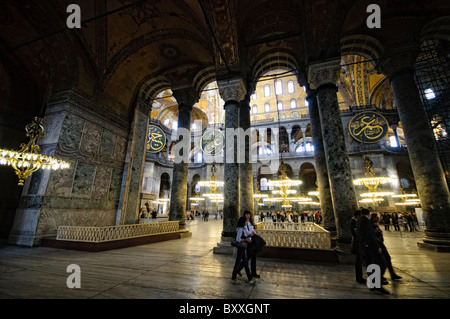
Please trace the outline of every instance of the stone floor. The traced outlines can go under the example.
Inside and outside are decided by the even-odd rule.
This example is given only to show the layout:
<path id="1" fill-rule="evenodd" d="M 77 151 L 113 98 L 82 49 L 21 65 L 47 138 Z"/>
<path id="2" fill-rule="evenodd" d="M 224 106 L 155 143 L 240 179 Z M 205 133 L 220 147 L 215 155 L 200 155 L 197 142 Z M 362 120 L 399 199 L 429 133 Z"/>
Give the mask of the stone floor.
<path id="1" fill-rule="evenodd" d="M 207 222 L 197 220 L 187 222 L 193 237 L 96 253 L 40 247 L 29 248 L 14 246 L 0 246 L 0 299 L 209 299 L 321 299 L 325 298 L 342 299 L 412 299 L 448 299 L 450 295 L 450 254 L 430 251 L 416 246 L 423 233 L 385 232 L 386 244 L 390 251 L 394 266 L 403 278 L 401 282 L 391 282 L 385 287 L 392 292 L 388 296 L 381 296 L 369 291 L 366 285 L 355 283 L 353 266 L 349 265 L 280 260 L 258 258 L 257 268 L 262 278 L 253 286 L 248 284 L 234 285 L 230 281 L 234 260 L 234 256 L 213 254 L 213 248 L 219 240 L 222 227 L 222 220 L 211 220 Z M 69 275 L 66 268 L 71 264 L 79 265 L 81 272 L 81 288 L 68 289 L 66 282 Z"/>

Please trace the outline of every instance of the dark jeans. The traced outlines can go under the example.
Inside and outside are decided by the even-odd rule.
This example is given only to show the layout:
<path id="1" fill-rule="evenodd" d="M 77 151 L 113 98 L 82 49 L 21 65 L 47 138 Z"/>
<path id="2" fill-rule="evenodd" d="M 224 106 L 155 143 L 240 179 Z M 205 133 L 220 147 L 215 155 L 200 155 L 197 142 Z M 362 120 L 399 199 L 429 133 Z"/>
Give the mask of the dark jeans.
<path id="1" fill-rule="evenodd" d="M 380 253 L 373 249 L 369 247 L 363 249 L 364 260 L 367 266 L 371 264 L 377 264 L 380 268 L 381 279 L 382 277 L 383 279 L 386 270 L 387 268 L 387 263 L 383 253 Z"/>
<path id="2" fill-rule="evenodd" d="M 253 250 L 250 243 L 247 249 L 246 254 L 247 252 L 247 260 L 250 261 L 250 270 L 252 277 L 256 274 L 256 254 L 252 252 Z M 241 264 L 240 268 L 239 266 L 238 272 L 239 272 L 244 268 L 244 264 Z"/>
<path id="3" fill-rule="evenodd" d="M 246 253 L 246 249 L 244 248 L 237 248 L 237 255 L 235 263 L 232 274 L 232 279 L 236 279 L 237 275 L 237 273 L 241 267 L 245 268 L 245 271 L 249 281 L 250 279 L 251 281 L 252 277 L 248 264 L 247 254 Z"/>

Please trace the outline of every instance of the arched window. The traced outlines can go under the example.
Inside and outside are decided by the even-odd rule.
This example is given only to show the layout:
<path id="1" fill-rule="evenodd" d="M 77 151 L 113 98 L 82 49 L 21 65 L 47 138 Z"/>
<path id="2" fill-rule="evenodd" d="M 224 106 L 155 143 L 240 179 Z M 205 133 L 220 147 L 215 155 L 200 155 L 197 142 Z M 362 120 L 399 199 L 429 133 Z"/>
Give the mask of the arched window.
<path id="1" fill-rule="evenodd" d="M 198 163 L 202 163 L 203 157 L 202 152 L 198 152 L 196 158 L 196 162 Z"/>
<path id="2" fill-rule="evenodd" d="M 282 84 L 282 80 L 279 79 L 275 81 L 275 94 L 277 95 L 281 95 L 283 92 Z"/>
<path id="3" fill-rule="evenodd" d="M 172 130 L 177 130 L 178 125 L 177 121 L 174 121 L 172 124 Z"/>
<path id="4" fill-rule="evenodd" d="M 288 89 L 288 93 L 291 94 L 295 92 L 295 90 L 294 81 L 290 80 L 290 82 L 289 80 L 287 85 Z"/>
<path id="5" fill-rule="evenodd" d="M 269 97 L 270 95 L 270 85 L 266 84 L 265 86 L 264 84 L 264 97 Z"/>
<path id="6" fill-rule="evenodd" d="M 308 107 L 309 105 L 309 103 L 307 99 L 305 99 L 305 107 Z"/>
<path id="7" fill-rule="evenodd" d="M 282 101 L 278 101 L 277 104 L 278 111 L 279 110 L 283 110 L 283 102 Z"/>
<path id="8" fill-rule="evenodd" d="M 430 100 L 435 98 L 436 96 L 433 89 L 429 88 L 424 91 L 426 99 Z"/>
<path id="9" fill-rule="evenodd" d="M 252 100 L 256 100 L 257 97 L 256 92 L 252 94 L 251 97 Z"/>
<path id="10" fill-rule="evenodd" d="M 261 178 L 260 181 L 260 190 L 263 191 L 267 190 L 268 189 L 267 186 L 267 178 Z"/>
<path id="11" fill-rule="evenodd" d="M 253 105 L 252 108 L 252 112 L 253 114 L 257 114 L 258 112 L 257 105 Z"/>
<path id="12" fill-rule="evenodd" d="M 270 112 L 270 104 L 269 103 L 265 103 L 264 106 L 264 110 L 266 113 Z"/>
<path id="13" fill-rule="evenodd" d="M 297 108 L 297 104 L 296 99 L 291 99 L 290 102 L 290 107 L 293 108 Z"/>

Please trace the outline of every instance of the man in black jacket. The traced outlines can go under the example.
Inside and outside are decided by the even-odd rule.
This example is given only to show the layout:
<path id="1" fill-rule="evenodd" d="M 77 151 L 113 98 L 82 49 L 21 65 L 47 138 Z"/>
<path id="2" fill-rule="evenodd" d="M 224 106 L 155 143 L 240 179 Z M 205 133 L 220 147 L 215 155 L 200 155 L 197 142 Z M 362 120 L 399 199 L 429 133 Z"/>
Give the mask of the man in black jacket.
<path id="1" fill-rule="evenodd" d="M 385 284 L 388 282 L 384 278 L 384 274 L 387 267 L 387 264 L 382 253 L 381 247 L 375 234 L 375 229 L 369 219 L 370 212 L 366 209 L 362 209 L 361 212 L 362 217 L 357 221 L 357 236 L 360 247 L 363 253 L 363 257 L 366 264 L 366 267 L 372 264 L 377 264 L 380 268 L 380 277 L 378 282 Z M 370 289 L 385 294 L 390 294 L 387 290 L 380 286 L 380 287 Z"/>

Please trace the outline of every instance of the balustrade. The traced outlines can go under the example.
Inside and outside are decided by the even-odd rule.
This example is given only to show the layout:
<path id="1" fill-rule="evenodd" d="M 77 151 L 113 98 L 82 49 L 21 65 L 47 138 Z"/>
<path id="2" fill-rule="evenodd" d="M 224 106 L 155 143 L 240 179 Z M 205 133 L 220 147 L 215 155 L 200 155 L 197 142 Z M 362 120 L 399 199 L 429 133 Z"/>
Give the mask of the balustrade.
<path id="1" fill-rule="evenodd" d="M 330 233 L 319 225 L 312 223 L 289 223 L 267 222 L 262 222 L 255 225 L 255 232 L 263 238 L 266 242 L 267 246 L 272 247 L 295 248 L 324 249 L 331 249 L 331 242 Z"/>
<path id="2" fill-rule="evenodd" d="M 92 242 L 96 242 L 96 243 L 109 241 L 126 239 L 165 233 L 175 232 L 179 230 L 179 221 L 169 221 L 167 222 L 163 222 L 127 225 L 111 226 L 99 227 L 77 226 L 59 226 L 57 234 L 57 240 Z"/>

